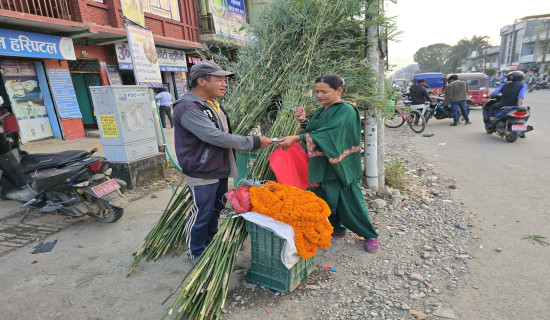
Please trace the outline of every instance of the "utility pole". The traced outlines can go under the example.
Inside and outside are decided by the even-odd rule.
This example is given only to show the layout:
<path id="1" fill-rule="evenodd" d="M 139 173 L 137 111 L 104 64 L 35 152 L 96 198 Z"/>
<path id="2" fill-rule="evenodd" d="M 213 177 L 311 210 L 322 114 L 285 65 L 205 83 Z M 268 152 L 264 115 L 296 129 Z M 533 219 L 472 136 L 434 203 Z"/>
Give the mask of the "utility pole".
<path id="1" fill-rule="evenodd" d="M 365 127 L 364 132 L 365 142 L 364 149 L 365 165 L 366 183 L 368 188 L 378 189 L 378 154 L 377 147 L 378 149 L 377 126 L 376 121 L 377 115 L 375 110 L 367 107 L 365 110 Z M 378 70 L 379 66 L 378 37 L 378 29 L 375 23 L 365 27 L 365 39 L 366 41 L 365 54 L 368 64 L 372 70 Z M 374 7 L 379 8 L 379 0 L 366 0 L 366 6 L 365 10 L 368 11 Z M 365 12 L 365 19 L 367 22 L 375 19 L 374 17 L 370 16 Z"/>

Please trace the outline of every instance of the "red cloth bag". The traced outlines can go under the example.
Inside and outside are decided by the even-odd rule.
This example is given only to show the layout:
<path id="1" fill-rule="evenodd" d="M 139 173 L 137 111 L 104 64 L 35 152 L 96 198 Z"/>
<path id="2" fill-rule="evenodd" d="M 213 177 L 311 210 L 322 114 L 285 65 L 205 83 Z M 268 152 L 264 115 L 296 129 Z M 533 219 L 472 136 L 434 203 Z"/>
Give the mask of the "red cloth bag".
<path id="1" fill-rule="evenodd" d="M 270 165 L 276 176 L 278 183 L 290 185 L 297 187 L 304 190 L 309 187 L 308 180 L 308 157 L 306 153 L 298 143 L 294 143 L 293 145 L 285 150 L 280 146 L 269 156 Z"/>

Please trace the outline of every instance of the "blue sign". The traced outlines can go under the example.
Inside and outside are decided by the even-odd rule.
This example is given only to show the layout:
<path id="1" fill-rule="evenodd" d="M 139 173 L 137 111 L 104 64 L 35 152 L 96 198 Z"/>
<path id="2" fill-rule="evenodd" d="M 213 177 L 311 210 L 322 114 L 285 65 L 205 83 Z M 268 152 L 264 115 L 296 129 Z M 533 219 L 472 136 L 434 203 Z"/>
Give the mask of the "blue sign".
<path id="1" fill-rule="evenodd" d="M 68 69 L 47 69 L 48 76 L 50 85 L 58 111 L 60 117 L 73 119 L 82 118 L 70 73 Z"/>
<path id="2" fill-rule="evenodd" d="M 25 32 L 4 29 L 0 29 L 0 55 L 37 58 L 61 59 L 68 60 L 76 60 L 72 39 L 69 38 Z"/>

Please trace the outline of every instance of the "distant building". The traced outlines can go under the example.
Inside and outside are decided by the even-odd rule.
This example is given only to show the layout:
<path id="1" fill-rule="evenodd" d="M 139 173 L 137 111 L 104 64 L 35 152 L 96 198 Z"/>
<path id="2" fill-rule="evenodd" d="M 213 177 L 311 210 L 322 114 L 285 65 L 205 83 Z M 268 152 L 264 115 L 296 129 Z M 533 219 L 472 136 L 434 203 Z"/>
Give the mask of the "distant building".
<path id="1" fill-rule="evenodd" d="M 461 61 L 461 69 L 463 73 L 470 72 L 483 72 L 487 69 L 493 70 L 499 67 L 499 60 L 500 46 L 490 46 L 492 47 L 484 48 L 481 52 L 477 51 L 473 51 L 470 57 L 466 58 Z"/>
<path id="2" fill-rule="evenodd" d="M 514 24 L 505 26 L 501 28 L 501 41 L 499 61 L 499 75 L 509 71 L 518 70 L 538 72 L 543 72 L 548 69 L 548 65 L 550 61 L 549 47 L 550 19 L 550 14 L 531 16 L 524 17 Z"/>
<path id="3" fill-rule="evenodd" d="M 418 64 L 412 64 L 397 71 L 391 76 L 391 80 L 398 79 L 404 79 L 410 82 L 411 82 L 414 77 L 415 74 L 418 73 L 419 69 Z"/>

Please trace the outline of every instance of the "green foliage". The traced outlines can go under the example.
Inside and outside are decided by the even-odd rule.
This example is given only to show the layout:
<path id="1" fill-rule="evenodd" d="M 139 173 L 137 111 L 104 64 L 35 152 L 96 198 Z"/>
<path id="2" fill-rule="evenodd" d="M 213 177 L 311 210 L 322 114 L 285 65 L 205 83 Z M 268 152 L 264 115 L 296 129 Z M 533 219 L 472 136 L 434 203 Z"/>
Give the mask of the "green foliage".
<path id="1" fill-rule="evenodd" d="M 537 243 L 543 246 L 550 246 L 550 243 L 549 243 L 542 239 L 546 239 L 547 238 L 539 235 L 534 235 L 528 234 L 530 235 L 527 235 L 522 238 L 523 240 L 527 240 L 533 244 Z"/>
<path id="2" fill-rule="evenodd" d="M 404 167 L 402 163 L 396 158 L 392 158 L 390 161 L 385 163 L 385 168 L 384 172 L 385 176 L 385 183 L 391 187 L 401 189 L 405 186 L 407 181 L 406 176 L 406 172 Z"/>
<path id="3" fill-rule="evenodd" d="M 419 67 L 421 73 L 430 72 L 443 72 L 449 58 L 451 51 L 452 46 L 442 43 L 438 43 L 421 48 L 414 54 L 413 58 L 416 63 L 418 63 Z"/>

